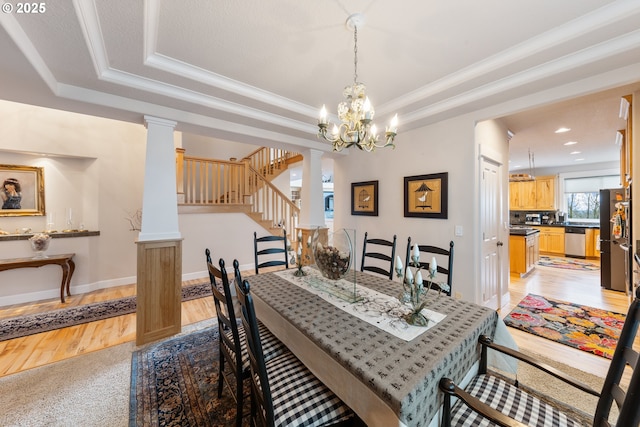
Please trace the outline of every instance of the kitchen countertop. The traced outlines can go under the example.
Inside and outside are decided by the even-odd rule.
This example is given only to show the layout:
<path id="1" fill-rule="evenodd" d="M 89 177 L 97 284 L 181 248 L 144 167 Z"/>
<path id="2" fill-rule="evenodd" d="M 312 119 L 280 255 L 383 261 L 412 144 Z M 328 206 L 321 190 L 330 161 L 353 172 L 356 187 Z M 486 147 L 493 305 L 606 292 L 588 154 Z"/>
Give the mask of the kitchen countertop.
<path id="1" fill-rule="evenodd" d="M 600 228 L 599 223 L 583 223 L 567 222 L 562 223 L 544 224 L 535 225 L 523 224 L 514 224 L 511 226 L 520 227 L 572 227 L 585 228 L 596 229 Z"/>
<path id="2" fill-rule="evenodd" d="M 522 236 L 526 236 L 541 232 L 539 230 L 532 227 L 526 226 L 517 226 L 515 227 L 510 227 L 510 235 Z"/>

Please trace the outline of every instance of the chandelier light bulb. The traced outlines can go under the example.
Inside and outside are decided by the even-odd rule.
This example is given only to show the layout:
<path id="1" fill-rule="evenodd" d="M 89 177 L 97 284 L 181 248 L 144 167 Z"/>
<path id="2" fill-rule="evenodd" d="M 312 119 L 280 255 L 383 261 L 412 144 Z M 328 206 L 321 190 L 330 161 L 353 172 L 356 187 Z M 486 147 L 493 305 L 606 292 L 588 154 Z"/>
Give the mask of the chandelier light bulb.
<path id="1" fill-rule="evenodd" d="M 326 124 L 327 122 L 327 113 L 325 105 L 323 105 L 321 110 L 320 113 L 319 123 L 322 124 Z"/>
<path id="2" fill-rule="evenodd" d="M 387 132 L 397 133 L 398 119 L 397 114 L 395 114 L 390 123 L 390 126 L 387 128 Z"/>

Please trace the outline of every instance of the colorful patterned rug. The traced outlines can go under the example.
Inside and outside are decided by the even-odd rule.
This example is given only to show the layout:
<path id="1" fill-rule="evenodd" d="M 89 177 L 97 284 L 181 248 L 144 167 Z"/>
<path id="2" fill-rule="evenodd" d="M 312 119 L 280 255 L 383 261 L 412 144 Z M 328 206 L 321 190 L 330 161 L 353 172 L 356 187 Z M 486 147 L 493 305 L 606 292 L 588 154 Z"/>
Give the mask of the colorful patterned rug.
<path id="1" fill-rule="evenodd" d="M 136 297 L 132 296 L 119 299 L 54 310 L 48 312 L 25 315 L 7 318 L 0 320 L 0 341 L 7 340 L 90 322 L 128 314 L 136 313 Z M 198 283 L 182 287 L 182 301 L 211 296 L 211 287 L 207 278 L 203 283 Z"/>
<path id="2" fill-rule="evenodd" d="M 565 258 L 544 256 L 540 256 L 539 260 L 538 265 L 558 268 L 564 269 L 577 270 L 599 270 L 599 266 L 595 264 L 581 260 L 569 258 Z"/>
<path id="3" fill-rule="evenodd" d="M 591 307 L 551 299 L 536 295 L 529 294 L 503 319 L 507 325 L 578 349 L 611 359 L 625 319 L 626 315 Z"/>
<path id="4" fill-rule="evenodd" d="M 224 389 L 221 399 L 217 398 L 217 388 L 219 360 L 217 327 L 210 328 L 169 339 L 135 352 L 132 356 L 129 426 L 179 426 L 183 427 L 234 426 L 236 413 L 235 402 L 228 389 Z M 249 409 L 249 399 L 246 399 L 246 409 Z"/>

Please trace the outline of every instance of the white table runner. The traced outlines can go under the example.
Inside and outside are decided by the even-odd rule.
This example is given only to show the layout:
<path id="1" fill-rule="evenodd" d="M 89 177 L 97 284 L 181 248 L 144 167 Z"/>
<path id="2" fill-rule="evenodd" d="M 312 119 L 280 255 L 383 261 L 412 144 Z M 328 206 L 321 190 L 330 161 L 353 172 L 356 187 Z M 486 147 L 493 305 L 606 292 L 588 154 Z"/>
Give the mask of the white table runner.
<path id="1" fill-rule="evenodd" d="M 444 319 L 446 315 L 425 308 L 421 312 L 429 321 L 427 326 L 417 326 L 409 325 L 402 317 L 411 311 L 410 306 L 402 303 L 396 298 L 356 284 L 356 291 L 360 301 L 354 303 L 348 302 L 332 294 L 321 287 L 317 286 L 318 281 L 322 281 L 325 286 L 333 286 L 345 290 L 353 290 L 354 283 L 344 279 L 334 281 L 323 278 L 320 272 L 313 268 L 305 268 L 307 276 L 299 277 L 294 276 L 295 269 L 283 270 L 274 273 L 283 279 L 308 291 L 354 316 L 399 338 L 409 342 Z M 398 283 L 398 294 L 401 290 L 401 284 Z"/>

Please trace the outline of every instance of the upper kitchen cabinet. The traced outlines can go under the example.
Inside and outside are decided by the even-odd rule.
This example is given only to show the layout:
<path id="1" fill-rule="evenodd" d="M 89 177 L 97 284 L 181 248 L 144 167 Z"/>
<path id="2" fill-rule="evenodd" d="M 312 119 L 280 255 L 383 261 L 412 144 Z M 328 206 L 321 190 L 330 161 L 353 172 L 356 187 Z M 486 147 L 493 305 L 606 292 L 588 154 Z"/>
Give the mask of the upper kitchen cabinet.
<path id="1" fill-rule="evenodd" d="M 556 181 L 554 176 L 546 176 L 544 177 L 539 177 L 534 180 L 528 181 L 511 181 L 509 184 L 509 210 L 555 210 L 555 185 Z"/>
<path id="2" fill-rule="evenodd" d="M 551 176 L 547 177 L 538 177 L 535 182 L 536 186 L 536 209 L 541 210 L 555 210 L 555 177 Z"/>
<path id="3" fill-rule="evenodd" d="M 626 121 L 626 128 L 618 131 L 616 141 L 620 147 L 620 174 L 621 184 L 624 188 L 628 188 L 632 178 L 632 150 L 633 146 L 632 141 L 632 117 L 631 113 L 632 109 L 632 95 L 626 95 L 621 98 L 620 113 L 620 118 L 625 119 Z"/>
<path id="4" fill-rule="evenodd" d="M 535 181 L 515 181 L 509 183 L 509 190 L 510 210 L 529 210 L 536 209 L 536 185 Z"/>

